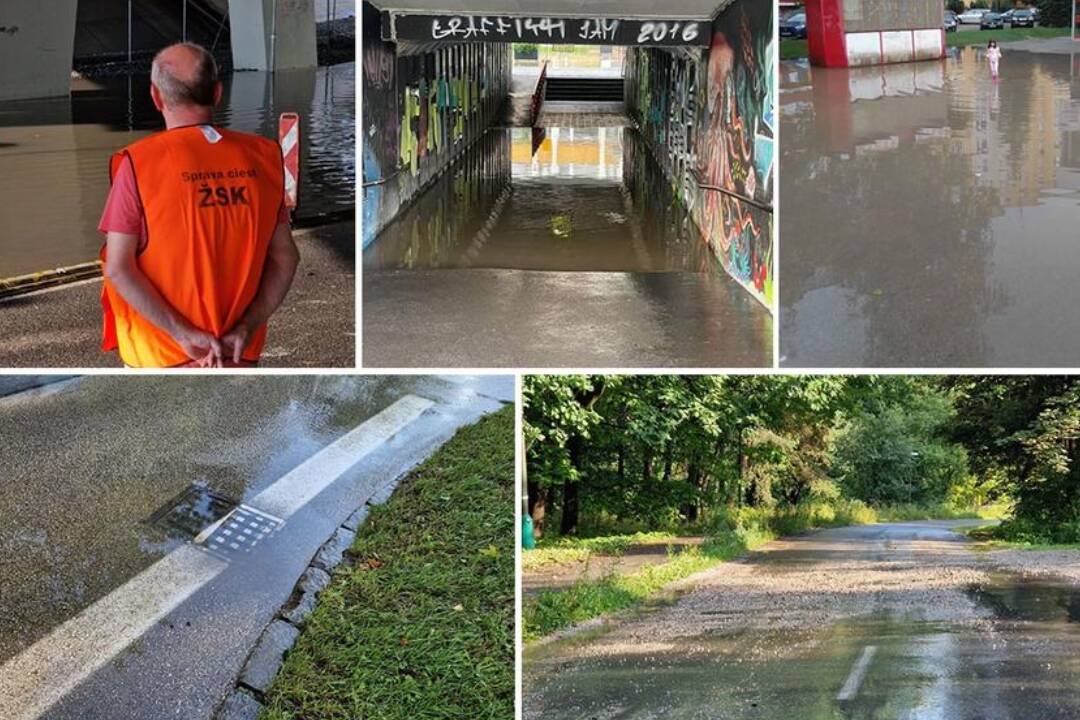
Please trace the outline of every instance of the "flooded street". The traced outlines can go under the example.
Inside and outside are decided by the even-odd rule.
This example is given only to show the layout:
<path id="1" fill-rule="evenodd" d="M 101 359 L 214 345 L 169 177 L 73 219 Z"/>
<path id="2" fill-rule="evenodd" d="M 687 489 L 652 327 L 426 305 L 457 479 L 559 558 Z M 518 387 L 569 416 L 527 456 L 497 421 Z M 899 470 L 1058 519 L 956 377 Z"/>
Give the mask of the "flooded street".
<path id="1" fill-rule="evenodd" d="M 364 250 L 366 363 L 375 366 L 531 366 L 580 365 L 735 366 L 768 364 L 771 344 L 771 318 L 766 310 L 729 278 L 690 222 L 636 132 L 622 127 L 593 127 L 581 126 L 491 130 L 452 171 L 444 175 Z"/>
<path id="2" fill-rule="evenodd" d="M 5 482 L 0 490 L 0 573 L 4 578 L 0 600 L 0 715 L 7 718 L 35 717 L 34 708 L 51 718 L 205 717 L 234 677 L 253 639 L 289 594 L 297 577 L 326 538 L 382 484 L 397 477 L 464 425 L 512 398 L 513 379 L 494 377 L 236 377 L 79 378 L 0 399 L 0 437 L 6 450 L 0 466 Z M 241 503 L 277 523 L 276 529 L 247 551 L 217 551 L 210 543 L 193 555 L 195 537 L 225 511 Z M 382 442 L 331 470 L 301 481 L 297 473 L 358 426 Z M 137 589 L 147 576 L 158 579 L 151 592 Z M 56 676 L 66 665 L 60 658 L 69 658 L 71 679 Z M 40 671 L 39 687 L 28 685 Z"/>
<path id="3" fill-rule="evenodd" d="M 1000 82 L 991 81 L 981 48 L 954 49 L 947 60 L 848 70 L 811 68 L 806 62 L 781 62 L 782 171 L 781 176 L 781 362 L 788 367 L 858 366 L 1072 366 L 1080 348 L 1080 287 L 1073 281 L 1080 269 L 1074 227 L 1080 214 L 1080 56 L 1012 51 L 1005 45 Z"/>
<path id="4" fill-rule="evenodd" d="M 71 98 L 9 102 L 0 107 L 0 193 L 4 200 L 0 215 L 0 278 L 95 260 L 103 239 L 96 229 L 108 190 L 108 158 L 116 150 L 164 126 L 149 97 L 148 75 L 95 81 L 76 79 Z M 282 71 L 273 76 L 259 72 L 239 72 L 223 77 L 224 96 L 215 121 L 226 127 L 277 138 L 278 115 L 290 110 L 301 114 L 303 134 L 299 218 L 352 210 L 355 200 L 355 63 L 346 63 L 308 70 Z"/>
<path id="5" fill-rule="evenodd" d="M 794 717 L 804 720 L 1011 720 L 1075 718 L 1080 714 L 1080 590 L 1061 581 L 1025 579 L 999 570 L 951 528 L 965 522 L 880 524 L 834 529 L 774 542 L 750 554 L 749 562 L 726 564 L 682 588 L 682 597 L 670 604 L 660 603 L 629 618 L 558 641 L 538 645 L 526 650 L 524 717 L 548 720 L 579 718 L 742 720 Z"/>

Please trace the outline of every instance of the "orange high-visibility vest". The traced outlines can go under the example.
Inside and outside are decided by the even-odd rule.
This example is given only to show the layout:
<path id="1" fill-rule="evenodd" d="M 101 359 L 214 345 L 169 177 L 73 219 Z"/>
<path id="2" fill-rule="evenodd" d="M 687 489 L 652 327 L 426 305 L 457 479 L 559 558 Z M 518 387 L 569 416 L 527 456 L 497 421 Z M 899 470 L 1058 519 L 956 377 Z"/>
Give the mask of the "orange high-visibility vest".
<path id="1" fill-rule="evenodd" d="M 146 244 L 138 250 L 137 265 L 167 302 L 195 326 L 220 338 L 236 324 L 256 295 L 283 201 L 284 178 L 281 152 L 277 143 L 261 137 L 203 125 L 167 130 L 134 143 L 111 157 L 110 177 L 114 177 L 125 157 L 130 158 L 147 228 Z M 133 367 L 174 367 L 186 364 L 191 360 L 170 336 L 137 313 L 106 278 L 102 293 L 104 324 L 102 350 L 118 350 L 123 363 Z M 257 362 L 266 339 L 266 325 L 256 331 L 243 355 L 244 361 Z M 104 247 L 100 258 L 107 259 Z"/>

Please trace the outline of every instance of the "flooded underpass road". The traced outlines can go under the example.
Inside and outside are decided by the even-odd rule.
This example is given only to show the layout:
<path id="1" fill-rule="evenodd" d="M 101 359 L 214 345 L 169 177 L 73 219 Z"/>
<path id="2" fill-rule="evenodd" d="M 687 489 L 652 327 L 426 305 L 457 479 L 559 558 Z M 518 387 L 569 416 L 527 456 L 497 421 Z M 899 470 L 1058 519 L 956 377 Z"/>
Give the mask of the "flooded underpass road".
<path id="1" fill-rule="evenodd" d="M 673 197 L 635 131 L 620 127 L 549 127 L 542 136 L 529 129 L 491 130 L 460 164 L 433 185 L 364 251 L 364 351 L 366 366 L 529 367 L 578 366 L 758 366 L 770 363 L 772 322 L 768 311 L 727 276 Z"/>
<path id="2" fill-rule="evenodd" d="M 256 638 L 287 598 L 314 554 L 354 510 L 449 438 L 456 429 L 513 400 L 513 378 L 501 377 L 109 377 L 75 378 L 18 393 L 24 383 L 1 383 L 0 412 L 0 477 L 0 657 L 0 716 L 8 720 L 144 720 L 148 718 L 205 719 L 231 686 Z M 264 534 L 251 544 L 227 544 L 212 522 L 238 506 L 257 519 Z"/>
<path id="3" fill-rule="evenodd" d="M 952 50 L 947 60 L 845 70 L 812 68 L 805 62 L 781 62 L 781 258 L 781 363 L 789 367 L 843 366 L 996 367 L 1073 366 L 1080 348 L 1080 287 L 1074 280 L 1080 270 L 1074 228 L 1080 213 L 1080 57 L 1066 54 L 1035 54 L 1005 47 L 1000 81 L 991 81 L 981 47 Z"/>
<path id="4" fill-rule="evenodd" d="M 714 720 L 1021 720 L 1063 720 L 1080 716 L 1080 588 L 1050 579 L 1024 579 L 1002 570 L 953 529 L 965 521 L 873 525 L 827 530 L 769 544 L 742 560 L 687 580 L 672 597 L 637 614 L 526 649 L 523 714 L 527 719 Z"/>

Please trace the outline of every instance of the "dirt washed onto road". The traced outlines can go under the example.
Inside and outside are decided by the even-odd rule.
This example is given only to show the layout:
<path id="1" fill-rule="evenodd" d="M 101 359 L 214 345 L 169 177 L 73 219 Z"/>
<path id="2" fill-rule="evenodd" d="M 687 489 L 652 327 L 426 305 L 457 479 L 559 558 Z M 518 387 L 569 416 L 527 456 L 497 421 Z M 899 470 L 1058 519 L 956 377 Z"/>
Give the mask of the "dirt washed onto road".
<path id="1" fill-rule="evenodd" d="M 1080 586 L 1080 550 L 1032 550 L 1010 549 L 1008 550 L 995 550 L 988 553 L 988 559 L 1002 569 L 1017 573 L 1025 577 L 1049 577 L 1063 579 L 1071 584 Z"/>
<path id="2" fill-rule="evenodd" d="M 681 596 L 678 602 L 633 619 L 576 651 L 578 657 L 667 652 L 678 646 L 682 653 L 712 652 L 712 642 L 703 637 L 726 632 L 769 633 L 821 627 L 849 617 L 876 614 L 901 615 L 928 622 L 959 619 L 977 622 L 989 614 L 969 597 L 965 589 L 990 582 L 991 567 L 960 537 L 944 530 L 943 525 L 890 526 L 889 534 L 875 527 L 844 528 L 773 542 L 739 562 L 725 564 L 677 583 L 670 588 Z M 704 638 L 698 643 L 685 644 L 692 638 Z"/>

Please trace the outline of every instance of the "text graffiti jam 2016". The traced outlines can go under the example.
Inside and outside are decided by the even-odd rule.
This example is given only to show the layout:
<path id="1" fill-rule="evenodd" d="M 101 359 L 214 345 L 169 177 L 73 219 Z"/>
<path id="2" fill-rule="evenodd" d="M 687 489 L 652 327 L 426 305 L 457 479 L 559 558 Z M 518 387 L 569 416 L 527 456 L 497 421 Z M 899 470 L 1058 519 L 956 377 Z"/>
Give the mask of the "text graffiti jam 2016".
<path id="1" fill-rule="evenodd" d="M 388 24 L 391 31 L 387 40 L 521 42 L 639 46 L 708 46 L 710 39 L 709 22 L 692 20 L 650 21 L 595 18 L 557 18 L 551 17 L 533 18 L 506 16 L 446 15 L 421 15 L 403 14 L 384 19 L 384 30 Z"/>

